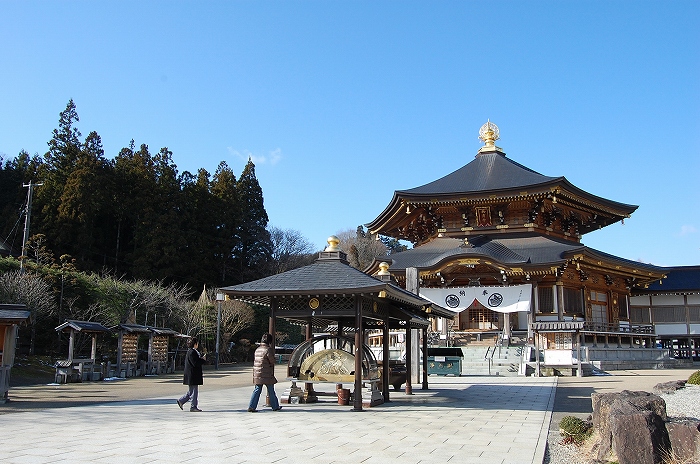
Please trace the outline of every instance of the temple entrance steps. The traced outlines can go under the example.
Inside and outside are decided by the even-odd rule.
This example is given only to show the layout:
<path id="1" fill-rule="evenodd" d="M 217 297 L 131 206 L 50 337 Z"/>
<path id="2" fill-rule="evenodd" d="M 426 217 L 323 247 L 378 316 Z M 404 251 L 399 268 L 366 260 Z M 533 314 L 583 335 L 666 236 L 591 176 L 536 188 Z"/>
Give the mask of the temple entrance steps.
<path id="1" fill-rule="evenodd" d="M 492 342 L 489 346 L 472 344 L 460 347 L 463 354 L 461 375 L 497 376 L 517 376 L 522 352 L 522 346 L 504 346 L 500 347 L 494 346 Z"/>

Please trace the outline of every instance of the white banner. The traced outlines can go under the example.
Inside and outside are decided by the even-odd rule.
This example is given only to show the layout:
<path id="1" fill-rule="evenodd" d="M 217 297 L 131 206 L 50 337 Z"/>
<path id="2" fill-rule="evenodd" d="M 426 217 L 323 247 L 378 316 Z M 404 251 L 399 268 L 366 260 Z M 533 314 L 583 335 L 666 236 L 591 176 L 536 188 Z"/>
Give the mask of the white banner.
<path id="1" fill-rule="evenodd" d="M 498 287 L 493 286 L 438 288 L 420 288 L 419 295 L 440 306 L 457 311 L 465 310 L 476 300 L 488 309 L 502 313 L 529 311 L 531 295 L 531 284 Z"/>

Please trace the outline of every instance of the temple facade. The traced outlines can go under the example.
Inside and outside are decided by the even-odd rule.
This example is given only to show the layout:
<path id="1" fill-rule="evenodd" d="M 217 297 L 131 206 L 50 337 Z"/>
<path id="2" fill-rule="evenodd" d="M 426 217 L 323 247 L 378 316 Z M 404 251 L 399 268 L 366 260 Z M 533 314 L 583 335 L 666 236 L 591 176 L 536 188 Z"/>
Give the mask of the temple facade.
<path id="1" fill-rule="evenodd" d="M 495 143 L 499 138 L 499 128 L 489 121 L 480 128 L 479 135 L 484 144 L 471 162 L 444 177 L 411 189 L 396 191 L 384 211 L 367 225 L 369 232 L 414 243 L 412 249 L 378 258 L 365 272 L 377 275 L 383 266 L 405 288 L 459 314 L 452 320 L 433 323 L 433 330 L 440 333 L 445 344 L 465 345 L 497 337 L 509 344 L 515 339 L 540 350 L 561 350 L 580 362 L 580 348 L 655 348 L 654 326 L 630 317 L 630 301 L 633 291 L 663 280 L 667 271 L 663 268 L 625 259 L 586 246 L 581 242 L 584 234 L 630 218 L 637 206 L 606 199 L 580 189 L 563 177 L 545 176 L 514 161 Z M 573 362 L 560 353 L 561 363 Z"/>

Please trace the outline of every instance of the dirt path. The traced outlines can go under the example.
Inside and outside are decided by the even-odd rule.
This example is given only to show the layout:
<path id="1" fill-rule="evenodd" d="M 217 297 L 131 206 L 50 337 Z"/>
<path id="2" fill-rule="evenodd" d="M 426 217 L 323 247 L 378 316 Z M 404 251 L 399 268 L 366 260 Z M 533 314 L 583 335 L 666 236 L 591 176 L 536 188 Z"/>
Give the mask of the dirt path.
<path id="1" fill-rule="evenodd" d="M 41 409 L 69 407 L 119 401 L 128 401 L 156 397 L 171 396 L 175 399 L 185 393 L 186 388 L 182 383 L 182 372 L 173 374 L 104 381 L 66 384 L 38 384 L 11 387 L 9 393 L 10 401 L 5 404 L 0 404 L 0 415 Z M 249 364 L 222 365 L 218 371 L 211 366 L 204 366 L 204 384 L 200 389 L 200 395 L 205 395 L 207 390 L 215 390 L 252 385 L 252 366 Z"/>

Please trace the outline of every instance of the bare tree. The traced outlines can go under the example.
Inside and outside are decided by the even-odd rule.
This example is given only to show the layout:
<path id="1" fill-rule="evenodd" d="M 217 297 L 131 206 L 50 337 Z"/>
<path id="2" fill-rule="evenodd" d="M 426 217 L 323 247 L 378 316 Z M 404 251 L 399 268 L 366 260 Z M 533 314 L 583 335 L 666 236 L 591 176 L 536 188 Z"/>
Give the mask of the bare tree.
<path id="1" fill-rule="evenodd" d="M 272 245 L 272 259 L 270 265 L 270 274 L 277 274 L 312 263 L 315 258 L 313 245 L 297 230 L 289 229 L 283 229 L 273 226 L 269 226 L 268 231 L 270 234 Z"/>
<path id="2" fill-rule="evenodd" d="M 355 231 L 349 229 L 344 231 L 339 232 L 335 235 L 341 240 L 339 246 L 348 256 L 348 260 L 351 266 L 361 270 L 365 269 L 373 262 L 376 257 L 382 256 L 387 254 L 387 248 L 382 241 L 378 240 L 376 235 L 370 234 L 364 230 L 363 226 L 358 226 Z"/>
<path id="3" fill-rule="evenodd" d="M 33 355 L 35 343 L 37 322 L 46 320 L 55 314 L 57 308 L 50 285 L 39 276 L 32 273 L 24 273 L 18 270 L 0 274 L 0 303 L 19 304 L 24 304 L 30 311 L 31 329 L 30 352 Z"/>

